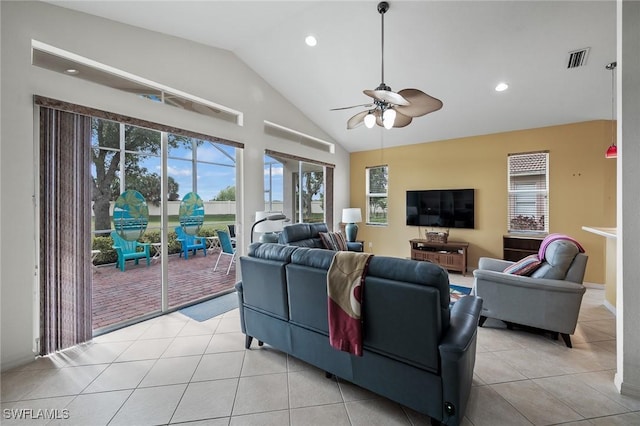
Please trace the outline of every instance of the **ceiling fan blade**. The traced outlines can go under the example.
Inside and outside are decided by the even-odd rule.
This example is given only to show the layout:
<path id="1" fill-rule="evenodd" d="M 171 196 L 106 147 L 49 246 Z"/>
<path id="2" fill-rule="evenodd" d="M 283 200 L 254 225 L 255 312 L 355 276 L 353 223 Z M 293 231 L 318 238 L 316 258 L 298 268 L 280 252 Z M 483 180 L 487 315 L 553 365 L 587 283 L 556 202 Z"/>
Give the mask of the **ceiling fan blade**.
<path id="1" fill-rule="evenodd" d="M 364 90 L 363 93 L 377 100 L 381 101 L 395 105 L 410 105 L 409 101 L 399 94 L 391 91 L 383 90 Z"/>
<path id="2" fill-rule="evenodd" d="M 353 129 L 357 127 L 358 127 L 364 123 L 364 117 L 369 113 L 368 109 L 357 114 L 350 118 L 347 122 L 347 129 Z"/>
<path id="3" fill-rule="evenodd" d="M 410 104 L 405 106 L 397 106 L 396 111 L 411 117 L 417 117 L 422 116 L 428 113 L 436 111 L 442 108 L 443 104 L 442 101 L 427 94 L 417 89 L 403 89 L 397 93 L 402 96 L 410 102 Z"/>
<path id="4" fill-rule="evenodd" d="M 369 103 L 367 104 L 354 105 L 352 106 L 343 107 L 333 108 L 329 110 L 332 111 L 344 110 L 353 108 L 360 107 L 370 108 L 374 106 L 373 104 Z"/>
<path id="5" fill-rule="evenodd" d="M 412 117 L 406 115 L 397 111 L 397 107 L 396 109 L 396 118 L 395 118 L 393 127 L 396 128 L 401 128 L 406 126 L 412 122 Z"/>

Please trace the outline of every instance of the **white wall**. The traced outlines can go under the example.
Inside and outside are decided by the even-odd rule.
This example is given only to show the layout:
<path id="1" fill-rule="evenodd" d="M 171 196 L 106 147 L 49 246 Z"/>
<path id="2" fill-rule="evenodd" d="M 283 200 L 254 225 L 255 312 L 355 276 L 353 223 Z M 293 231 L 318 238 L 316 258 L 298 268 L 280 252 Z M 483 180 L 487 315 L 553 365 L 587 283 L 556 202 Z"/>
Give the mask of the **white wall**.
<path id="1" fill-rule="evenodd" d="M 38 180 L 36 164 L 37 128 L 32 96 L 36 94 L 217 136 L 244 143 L 246 147 L 239 157 L 237 184 L 241 207 L 238 220 L 245 247 L 254 212 L 263 209 L 263 153 L 265 148 L 335 164 L 335 212 L 348 206 L 349 192 L 336 190 L 348 187 L 349 165 L 348 153 L 337 144 L 335 155 L 323 152 L 264 133 L 263 119 L 330 141 L 331 139 L 249 68 L 229 52 L 117 23 L 39 2 L 2 2 L 1 7 L 1 138 L 0 201 L 4 207 L 0 223 L 1 309 L 1 365 L 2 371 L 33 359 L 34 334 L 39 329 L 35 321 L 37 310 L 37 228 L 33 197 L 37 190 Z M 32 38 L 57 47 L 244 112 L 244 127 L 137 98 L 133 95 L 32 66 L 30 48 Z"/>
<path id="2" fill-rule="evenodd" d="M 618 229 L 617 250 L 622 254 L 617 256 L 617 269 L 623 273 L 617 273 L 617 361 L 616 384 L 622 393 L 640 397 L 640 333 L 637 328 L 640 323 L 640 311 L 639 307 L 640 295 L 640 247 L 638 243 L 640 234 L 640 196 L 637 183 L 640 179 L 640 170 L 638 163 L 640 155 L 640 79 L 640 4 L 637 0 L 618 1 L 618 51 L 617 55 L 618 67 L 617 74 L 619 83 L 617 92 L 618 106 L 618 137 L 619 143 L 618 160 L 618 204 L 617 217 Z"/>

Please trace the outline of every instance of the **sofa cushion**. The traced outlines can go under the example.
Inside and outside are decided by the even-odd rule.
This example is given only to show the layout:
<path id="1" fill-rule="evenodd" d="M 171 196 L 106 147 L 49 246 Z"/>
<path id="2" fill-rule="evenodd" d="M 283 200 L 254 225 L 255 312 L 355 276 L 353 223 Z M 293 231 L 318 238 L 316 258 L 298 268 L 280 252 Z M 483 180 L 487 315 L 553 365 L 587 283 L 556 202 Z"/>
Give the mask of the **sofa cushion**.
<path id="1" fill-rule="evenodd" d="M 257 242 L 250 245 L 248 251 L 248 256 L 277 261 L 285 262 L 287 263 L 291 261 L 291 257 L 297 247 L 288 246 L 274 243 L 263 243 Z"/>
<path id="2" fill-rule="evenodd" d="M 297 246 L 301 247 L 324 248 L 319 233 L 322 232 L 329 232 L 326 223 L 297 223 L 295 224 L 285 226 L 279 236 L 278 243 L 283 244 Z"/>
<path id="3" fill-rule="evenodd" d="M 347 246 L 346 241 L 344 237 L 341 233 L 337 232 L 320 232 L 319 234 L 323 244 L 324 248 L 335 251 L 347 251 Z"/>
<path id="4" fill-rule="evenodd" d="M 530 275 L 534 278 L 539 278 L 556 279 L 561 280 L 565 278 L 568 270 L 577 254 L 580 250 L 574 242 L 567 240 L 557 240 L 550 243 L 546 249 L 544 263 L 535 271 Z"/>
<path id="5" fill-rule="evenodd" d="M 531 275 L 534 271 L 538 269 L 542 263 L 542 262 L 535 253 L 522 259 L 506 267 L 503 272 L 515 275 L 527 276 Z"/>

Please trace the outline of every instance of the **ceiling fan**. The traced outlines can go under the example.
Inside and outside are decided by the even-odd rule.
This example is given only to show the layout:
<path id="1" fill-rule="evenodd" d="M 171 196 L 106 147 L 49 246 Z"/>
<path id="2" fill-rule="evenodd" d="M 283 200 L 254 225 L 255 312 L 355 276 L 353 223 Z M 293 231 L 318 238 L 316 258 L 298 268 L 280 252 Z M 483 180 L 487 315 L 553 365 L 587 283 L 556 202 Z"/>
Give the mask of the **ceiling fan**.
<path id="1" fill-rule="evenodd" d="M 384 1 L 377 4 L 377 9 L 381 16 L 382 40 L 382 50 L 381 83 L 375 90 L 363 90 L 364 94 L 373 98 L 373 103 L 331 109 L 335 110 L 341 110 L 359 107 L 366 107 L 367 109 L 351 117 L 347 122 L 347 129 L 352 129 L 358 127 L 364 123 L 366 127 L 371 128 L 376 124 L 387 129 L 394 127 L 404 127 L 411 123 L 412 119 L 441 109 L 443 105 L 442 101 L 425 93 L 420 90 L 411 88 L 402 90 L 396 93 L 384 83 L 384 15 L 389 9 L 389 3 Z"/>

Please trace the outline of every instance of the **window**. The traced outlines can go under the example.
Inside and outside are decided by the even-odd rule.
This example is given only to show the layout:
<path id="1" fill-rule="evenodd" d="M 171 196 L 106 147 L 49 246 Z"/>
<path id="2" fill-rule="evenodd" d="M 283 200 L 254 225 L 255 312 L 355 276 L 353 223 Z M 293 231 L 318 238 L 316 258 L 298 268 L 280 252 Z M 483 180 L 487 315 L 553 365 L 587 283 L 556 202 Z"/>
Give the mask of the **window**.
<path id="1" fill-rule="evenodd" d="M 371 167 L 366 169 L 366 186 L 367 208 L 366 224 L 384 225 L 388 224 L 387 211 L 388 170 L 388 166 L 384 165 L 382 166 Z"/>
<path id="2" fill-rule="evenodd" d="M 512 154 L 508 156 L 508 230 L 516 232 L 549 232 L 548 214 L 548 152 L 535 152 L 522 154 Z"/>

